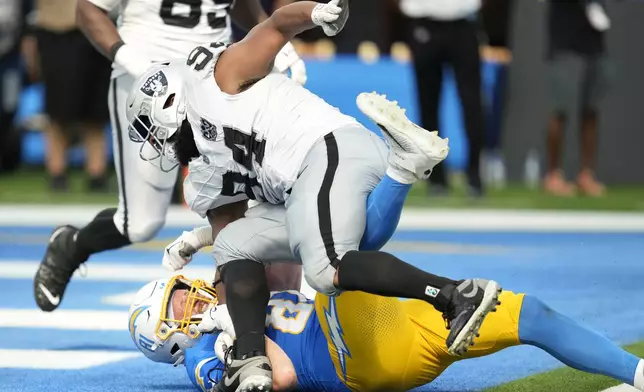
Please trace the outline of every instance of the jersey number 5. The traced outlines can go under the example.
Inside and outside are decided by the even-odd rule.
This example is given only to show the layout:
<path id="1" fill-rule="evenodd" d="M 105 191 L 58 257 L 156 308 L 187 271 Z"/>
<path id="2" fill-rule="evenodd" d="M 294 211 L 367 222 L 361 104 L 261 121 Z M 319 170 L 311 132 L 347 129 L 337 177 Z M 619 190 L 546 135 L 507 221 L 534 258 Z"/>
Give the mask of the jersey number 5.
<path id="1" fill-rule="evenodd" d="M 202 0 L 163 0 L 160 9 L 160 16 L 165 24 L 185 28 L 193 28 L 198 25 L 202 14 L 201 5 L 202 7 Z M 213 29 L 218 29 L 226 27 L 226 19 L 231 0 L 214 0 L 215 5 L 224 5 L 223 15 L 219 16 L 214 12 L 206 14 L 209 26 Z M 188 15 L 173 13 L 174 5 L 182 5 L 190 7 Z"/>

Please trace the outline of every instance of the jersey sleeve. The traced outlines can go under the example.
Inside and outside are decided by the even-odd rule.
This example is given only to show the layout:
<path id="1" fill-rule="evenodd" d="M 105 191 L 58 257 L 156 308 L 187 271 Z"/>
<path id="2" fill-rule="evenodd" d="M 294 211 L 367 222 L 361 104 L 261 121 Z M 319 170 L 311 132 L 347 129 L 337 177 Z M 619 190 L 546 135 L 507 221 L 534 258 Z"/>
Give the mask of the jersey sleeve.
<path id="1" fill-rule="evenodd" d="M 207 392 L 211 390 L 222 378 L 224 371 L 224 364 L 216 357 L 214 349 L 214 344 L 219 334 L 213 335 L 209 334 L 202 336 L 197 344 L 190 348 L 186 349 L 185 354 L 185 365 L 188 376 L 192 383 L 200 390 Z"/>
<path id="2" fill-rule="evenodd" d="M 221 167 L 206 161 L 202 157 L 190 162 L 188 176 L 184 179 L 183 189 L 185 201 L 192 211 L 204 218 L 209 210 L 225 205 L 249 199 L 246 193 L 238 193 L 233 190 L 224 189 L 224 176 L 228 175 L 228 171 Z"/>
<path id="3" fill-rule="evenodd" d="M 112 11 L 121 4 L 122 0 L 90 0 L 88 1 L 105 11 L 110 12 Z"/>

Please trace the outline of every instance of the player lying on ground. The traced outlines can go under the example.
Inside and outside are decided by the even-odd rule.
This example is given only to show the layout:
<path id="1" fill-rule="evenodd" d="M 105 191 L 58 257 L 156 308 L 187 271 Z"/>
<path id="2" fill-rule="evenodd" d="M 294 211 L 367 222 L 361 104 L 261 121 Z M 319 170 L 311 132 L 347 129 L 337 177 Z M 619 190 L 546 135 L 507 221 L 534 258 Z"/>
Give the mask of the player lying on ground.
<path id="1" fill-rule="evenodd" d="M 423 300 L 401 300 L 357 292 L 345 292 L 335 297 L 318 294 L 313 302 L 296 291 L 272 292 L 266 312 L 266 332 L 267 352 L 273 366 L 273 390 L 330 391 L 404 391 L 429 383 L 455 361 L 489 355 L 508 347 L 525 344 L 541 348 L 570 367 L 583 371 L 605 375 L 644 390 L 644 361 L 622 349 L 598 333 L 553 310 L 534 296 L 506 291 L 500 295 L 501 305 L 485 319 L 475 345 L 463 356 L 452 356 L 443 345 L 447 334 L 441 313 Z M 138 292 L 130 309 L 129 329 L 136 345 L 146 357 L 158 362 L 175 363 L 184 357 L 188 376 L 195 386 L 205 391 L 216 391 L 216 385 L 223 376 L 225 360 L 230 358 L 231 337 L 225 332 L 199 333 L 204 325 L 223 327 L 230 323 L 227 313 L 222 310 L 214 289 L 202 281 L 191 281 L 178 277 L 150 282 Z M 204 316 L 201 326 L 196 325 Z"/>
<path id="2" fill-rule="evenodd" d="M 174 137 L 181 138 L 180 124 L 187 119 L 193 131 L 195 150 L 185 190 L 191 208 L 211 221 L 214 231 L 222 226 L 219 217 L 252 199 L 285 206 L 291 251 L 302 261 L 306 281 L 319 292 L 333 296 L 342 291 L 361 291 L 388 296 L 423 299 L 445 314 L 450 330 L 446 345 L 452 353 L 463 353 L 486 315 L 495 305 L 500 287 L 491 281 L 479 297 L 469 298 L 457 289 L 459 282 L 422 271 L 385 252 L 358 251 L 365 227 L 367 198 L 385 172 L 383 142 L 352 118 L 343 114 L 306 89 L 272 70 L 275 57 L 282 46 L 301 32 L 321 25 L 327 35 L 335 35 L 342 29 L 348 17 L 348 1 L 334 0 L 327 4 L 303 1 L 283 7 L 251 31 L 244 40 L 230 46 L 219 44 L 197 47 L 183 65 L 173 63 L 141 77 L 128 100 L 129 118 L 144 144 L 164 157 L 175 155 L 167 141 Z M 269 297 L 263 265 L 251 260 L 237 259 L 224 264 L 217 262 L 226 285 L 228 306 L 237 334 L 237 351 L 222 383 L 228 391 L 260 390 L 271 385 L 270 362 L 266 356 L 263 335 L 265 310 Z M 447 141 L 410 123 L 398 107 L 367 95 L 359 104 L 382 128 L 392 148 L 390 165 L 409 168 L 417 179 L 425 179 L 448 152 Z M 412 152 L 419 152 L 423 160 L 403 160 Z"/>

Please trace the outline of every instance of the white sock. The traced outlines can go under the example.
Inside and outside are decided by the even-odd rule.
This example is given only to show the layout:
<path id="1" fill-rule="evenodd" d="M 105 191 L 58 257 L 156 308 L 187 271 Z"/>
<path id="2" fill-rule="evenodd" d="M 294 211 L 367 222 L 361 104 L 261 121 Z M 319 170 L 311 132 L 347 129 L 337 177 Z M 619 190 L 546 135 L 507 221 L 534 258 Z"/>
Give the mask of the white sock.
<path id="1" fill-rule="evenodd" d="M 406 170 L 397 168 L 390 165 L 386 170 L 386 174 L 394 180 L 402 184 L 412 184 L 416 182 L 416 178 L 414 174 Z"/>
<path id="2" fill-rule="evenodd" d="M 633 386 L 638 389 L 642 391 L 644 391 L 644 360 L 640 359 L 636 368 L 634 378 Z"/>

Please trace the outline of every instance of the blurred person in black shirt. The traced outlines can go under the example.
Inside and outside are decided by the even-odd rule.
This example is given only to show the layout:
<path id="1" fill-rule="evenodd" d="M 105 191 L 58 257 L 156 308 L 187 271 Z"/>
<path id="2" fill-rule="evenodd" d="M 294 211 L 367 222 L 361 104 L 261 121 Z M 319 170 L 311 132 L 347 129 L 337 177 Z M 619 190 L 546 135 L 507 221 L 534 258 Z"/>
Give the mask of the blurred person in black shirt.
<path id="1" fill-rule="evenodd" d="M 482 160 L 483 181 L 488 185 L 499 188 L 505 185 L 505 167 L 501 153 L 502 128 L 504 115 L 509 67 L 512 60 L 512 53 L 510 47 L 510 34 L 512 14 L 515 4 L 515 0 L 483 0 L 482 6 L 479 17 L 480 25 L 483 34 L 481 55 L 485 62 L 489 63 L 491 68 L 489 70 L 490 85 L 486 86 L 487 92 L 484 96 L 484 112 L 485 126 L 484 149 Z"/>
<path id="2" fill-rule="evenodd" d="M 23 82 L 23 74 L 21 66 L 21 45 L 26 26 L 26 19 L 31 7 L 31 2 L 27 0 L 0 0 L 0 172 L 16 167 L 19 162 L 20 140 L 18 131 L 14 128 L 13 124 L 18 105 L 19 98 Z"/>
<path id="3" fill-rule="evenodd" d="M 608 90 L 610 70 L 605 45 L 605 33 L 610 27 L 610 20 L 606 13 L 605 2 L 600 0 L 570 0 L 566 1 L 551 1 L 548 18 L 548 29 L 549 33 L 547 59 L 549 70 L 550 96 L 551 108 L 547 134 L 548 168 L 543 185 L 548 193 L 561 196 L 570 196 L 575 194 L 575 186 L 566 180 L 560 166 L 560 159 L 566 124 L 570 115 L 580 114 L 581 160 L 581 169 L 576 180 L 579 191 L 590 196 L 601 196 L 605 190 L 604 186 L 596 180 L 594 171 L 597 143 L 598 105 Z"/>
<path id="4" fill-rule="evenodd" d="M 106 97 L 108 93 L 111 70 L 111 63 L 96 50 L 78 28 L 76 17 L 76 8 L 77 0 L 34 0 L 35 18 L 34 22 L 42 81 L 45 88 L 44 99 L 44 111 L 48 119 L 44 134 L 46 142 L 45 167 L 48 173 L 50 190 L 63 192 L 69 190 L 69 182 L 67 172 L 69 147 L 80 139 L 84 145 L 86 178 L 88 190 L 94 192 L 104 192 L 109 190 L 109 175 L 107 171 L 107 147 L 105 129 L 109 121 L 109 115 Z"/>
<path id="5" fill-rule="evenodd" d="M 401 11 L 408 19 L 409 25 L 407 41 L 413 55 L 422 127 L 431 130 L 438 130 L 438 113 L 443 76 L 443 65 L 450 65 L 453 69 L 456 83 L 462 106 L 466 133 L 469 149 L 467 171 L 467 178 L 470 195 L 477 197 L 482 196 L 483 190 L 480 173 L 480 156 L 483 145 L 483 117 L 481 95 L 481 61 L 479 51 L 478 24 L 475 19 L 481 6 L 481 0 L 399 0 Z M 444 162 L 435 167 L 429 180 L 432 194 L 445 194 L 448 190 L 448 181 Z"/>

